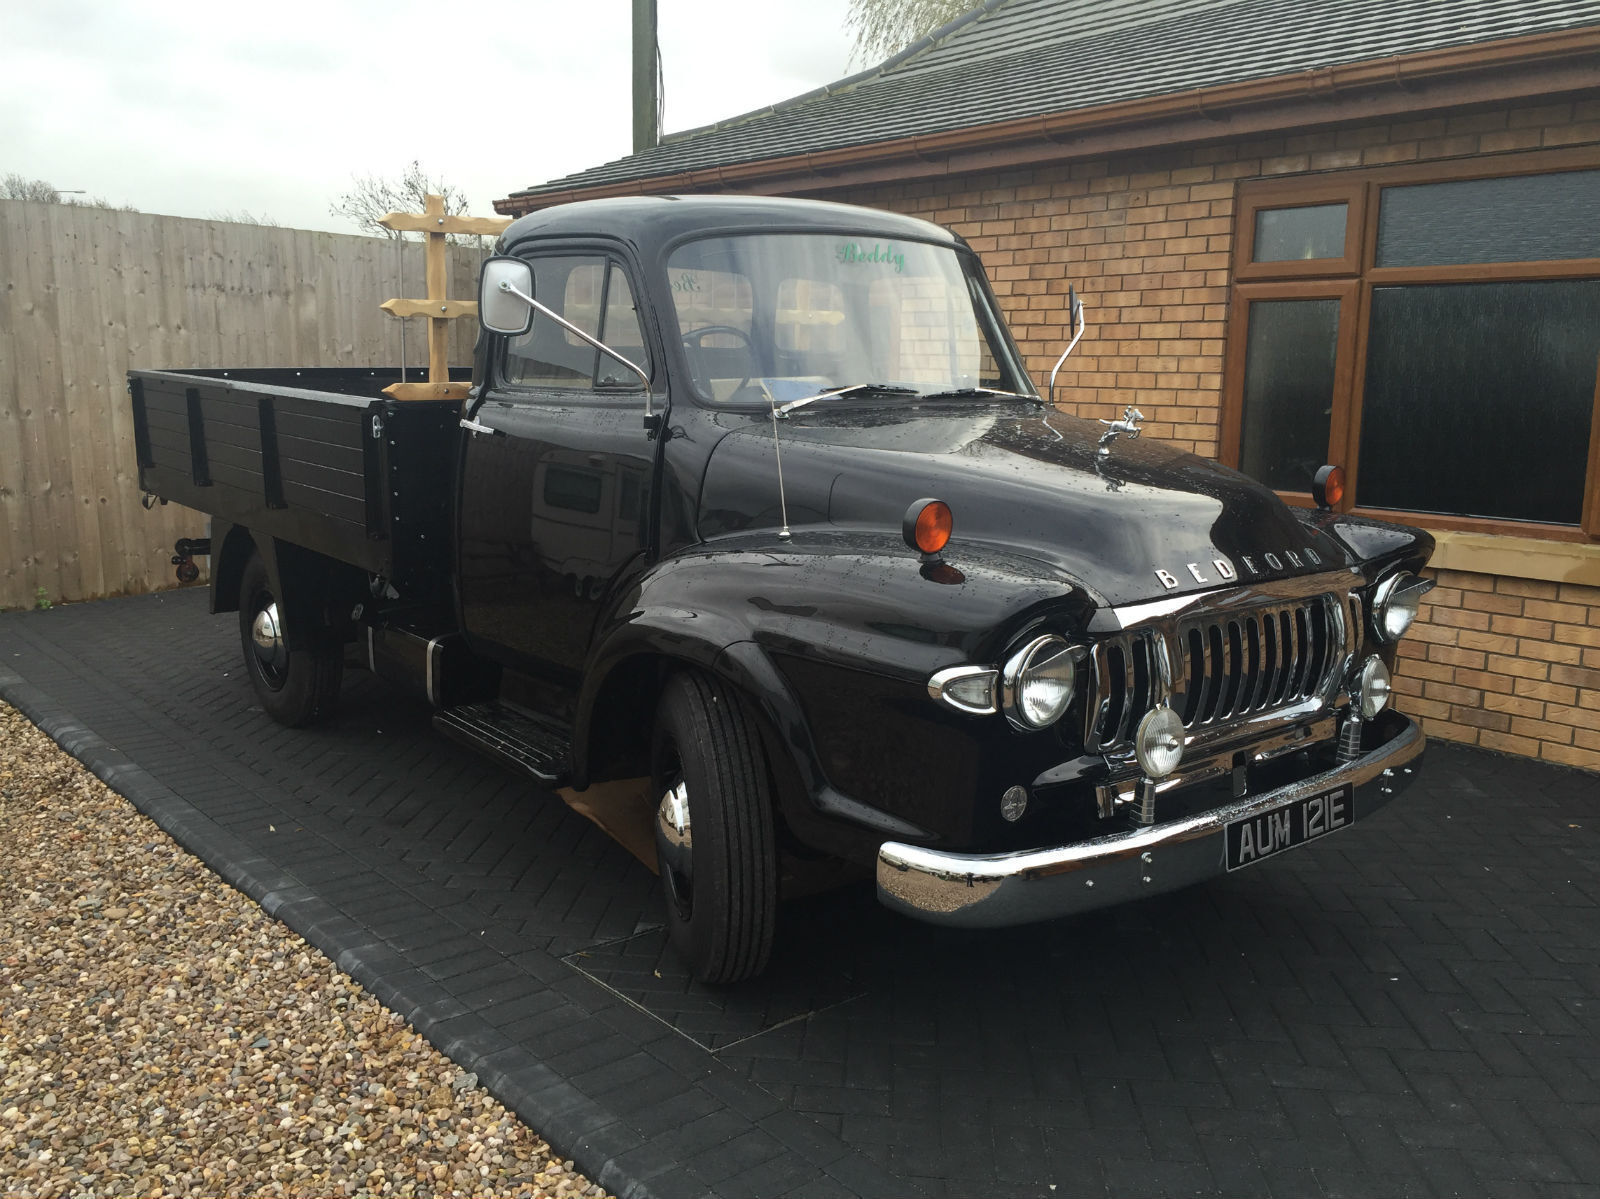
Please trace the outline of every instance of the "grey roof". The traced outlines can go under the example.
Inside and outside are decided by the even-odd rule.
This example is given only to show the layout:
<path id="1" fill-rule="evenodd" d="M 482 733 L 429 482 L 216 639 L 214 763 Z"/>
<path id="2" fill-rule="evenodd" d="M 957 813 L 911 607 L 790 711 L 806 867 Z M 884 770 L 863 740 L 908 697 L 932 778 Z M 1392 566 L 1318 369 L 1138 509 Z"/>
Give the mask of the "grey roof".
<path id="1" fill-rule="evenodd" d="M 676 174 L 683 171 L 855 146 L 1405 54 L 1600 23 L 1600 0 L 991 0 L 878 67 L 759 112 L 672 136 L 649 150 L 514 193 L 527 195 Z"/>

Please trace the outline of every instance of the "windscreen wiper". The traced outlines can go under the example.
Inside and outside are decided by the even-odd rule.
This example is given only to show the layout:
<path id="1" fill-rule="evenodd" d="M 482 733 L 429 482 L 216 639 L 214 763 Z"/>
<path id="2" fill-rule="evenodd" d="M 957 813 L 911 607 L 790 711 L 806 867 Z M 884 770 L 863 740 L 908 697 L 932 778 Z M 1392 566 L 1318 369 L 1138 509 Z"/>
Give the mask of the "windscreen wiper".
<path id="1" fill-rule="evenodd" d="M 779 419 L 785 419 L 790 412 L 816 401 L 866 393 L 910 395 L 918 394 L 916 388 L 882 383 L 859 383 L 829 390 L 774 406 L 774 414 Z"/>
<path id="2" fill-rule="evenodd" d="M 991 397 L 1023 399 L 1038 403 L 1042 402 L 1037 396 L 1000 389 L 984 387 L 963 387 L 923 393 L 920 398 L 929 399 L 964 398 L 986 398 Z"/>

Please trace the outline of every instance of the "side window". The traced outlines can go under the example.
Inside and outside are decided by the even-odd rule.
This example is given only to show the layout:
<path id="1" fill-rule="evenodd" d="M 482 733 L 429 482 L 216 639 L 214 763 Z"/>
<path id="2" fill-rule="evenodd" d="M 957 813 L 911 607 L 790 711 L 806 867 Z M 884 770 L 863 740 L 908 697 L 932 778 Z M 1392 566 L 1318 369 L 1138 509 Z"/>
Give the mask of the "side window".
<path id="1" fill-rule="evenodd" d="M 649 371 L 641 324 L 626 275 L 620 265 L 603 255 L 542 256 L 533 259 L 536 298 L 571 323 Z M 528 333 L 507 342 L 502 374 L 506 383 L 528 387 L 586 391 L 641 387 L 634 373 L 538 312 Z"/>

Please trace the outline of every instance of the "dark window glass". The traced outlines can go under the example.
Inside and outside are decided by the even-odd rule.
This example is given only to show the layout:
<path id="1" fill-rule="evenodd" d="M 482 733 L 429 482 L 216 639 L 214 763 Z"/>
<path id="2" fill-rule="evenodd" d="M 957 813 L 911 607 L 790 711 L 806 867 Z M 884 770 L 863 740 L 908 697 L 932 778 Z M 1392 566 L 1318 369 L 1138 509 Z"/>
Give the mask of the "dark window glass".
<path id="1" fill-rule="evenodd" d="M 601 255 L 539 257 L 532 260 L 537 298 L 569 322 L 612 347 L 648 371 L 640 325 L 625 272 Z M 595 386 L 640 386 L 634 373 L 538 312 L 528 333 L 507 343 L 505 365 L 506 382 L 528 386 L 590 391 Z"/>
<path id="2" fill-rule="evenodd" d="M 1379 288 L 1374 291 L 1369 332 L 1356 499 L 1362 506 L 1569 524 L 1580 522 L 1600 345 L 1600 280 L 1519 282 Z"/>
<path id="3" fill-rule="evenodd" d="M 1254 261 L 1265 262 L 1344 257 L 1348 208 L 1345 203 L 1260 210 L 1256 212 L 1253 248 Z"/>
<path id="4" fill-rule="evenodd" d="M 1600 257 L 1600 171 L 1591 170 L 1384 188 L 1381 199 L 1376 266 L 1389 267 L 1504 262 Z"/>
<path id="5" fill-rule="evenodd" d="M 607 345 L 648 371 L 642 332 L 627 276 L 619 266 L 612 263 L 606 293 L 606 304 L 600 339 Z M 599 386 L 641 388 L 642 384 L 635 373 L 607 355 L 599 355 L 596 378 Z"/>
<path id="6" fill-rule="evenodd" d="M 604 477 L 597 471 L 588 471 L 551 465 L 547 468 L 544 486 L 544 500 L 551 507 L 588 514 L 599 513 Z"/>
<path id="7" fill-rule="evenodd" d="M 1328 455 L 1340 302 L 1330 299 L 1255 301 L 1249 307 L 1240 462 L 1242 471 L 1269 485 L 1283 490 L 1304 491 Z"/>

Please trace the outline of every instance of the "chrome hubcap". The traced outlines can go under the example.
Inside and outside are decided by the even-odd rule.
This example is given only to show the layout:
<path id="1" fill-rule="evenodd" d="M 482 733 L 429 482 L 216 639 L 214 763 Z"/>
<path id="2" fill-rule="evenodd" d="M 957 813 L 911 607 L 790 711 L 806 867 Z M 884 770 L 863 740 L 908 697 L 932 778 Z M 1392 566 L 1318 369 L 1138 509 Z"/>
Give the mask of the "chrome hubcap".
<path id="1" fill-rule="evenodd" d="M 659 803 L 655 826 L 655 835 L 659 870 L 669 898 L 684 918 L 688 917 L 692 904 L 693 860 L 688 790 L 685 782 L 680 780 L 666 790 Z"/>
<path id="2" fill-rule="evenodd" d="M 275 680 L 281 676 L 286 664 L 287 651 L 284 644 L 277 605 L 275 601 L 269 603 L 256 614 L 252 627 L 252 642 L 257 661 L 268 678 Z"/>

